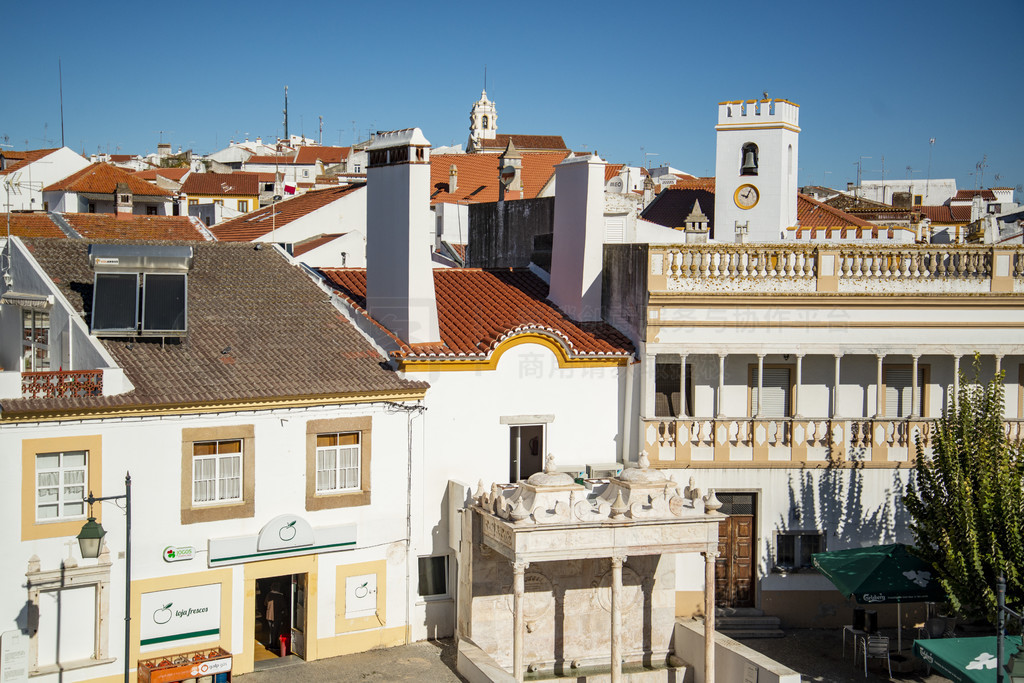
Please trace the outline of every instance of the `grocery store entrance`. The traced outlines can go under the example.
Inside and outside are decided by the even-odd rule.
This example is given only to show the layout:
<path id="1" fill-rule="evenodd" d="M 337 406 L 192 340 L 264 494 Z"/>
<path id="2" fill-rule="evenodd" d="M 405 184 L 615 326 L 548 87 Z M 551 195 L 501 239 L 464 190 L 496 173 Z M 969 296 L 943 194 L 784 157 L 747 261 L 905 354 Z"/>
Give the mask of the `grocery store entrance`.
<path id="1" fill-rule="evenodd" d="M 254 667 L 258 669 L 284 657 L 294 656 L 305 660 L 306 609 L 307 575 L 303 573 L 256 579 L 255 584 Z"/>

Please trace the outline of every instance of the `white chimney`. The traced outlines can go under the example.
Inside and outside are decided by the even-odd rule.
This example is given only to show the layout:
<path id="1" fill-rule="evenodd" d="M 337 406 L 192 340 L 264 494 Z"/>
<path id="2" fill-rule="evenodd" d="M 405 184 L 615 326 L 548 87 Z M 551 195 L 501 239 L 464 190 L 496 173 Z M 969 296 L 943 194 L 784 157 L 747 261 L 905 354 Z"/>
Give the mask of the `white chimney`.
<path id="1" fill-rule="evenodd" d="M 430 167 L 430 144 L 417 127 L 378 134 L 368 147 L 367 190 L 367 309 L 371 316 L 408 344 L 440 342 L 431 255 L 433 224 L 429 207 Z"/>
<path id="2" fill-rule="evenodd" d="M 555 185 L 556 189 L 553 245 L 549 299 L 567 315 L 577 321 L 601 321 L 601 275 L 603 263 L 604 219 L 604 177 L 606 162 L 595 154 L 566 159 L 555 167 Z"/>

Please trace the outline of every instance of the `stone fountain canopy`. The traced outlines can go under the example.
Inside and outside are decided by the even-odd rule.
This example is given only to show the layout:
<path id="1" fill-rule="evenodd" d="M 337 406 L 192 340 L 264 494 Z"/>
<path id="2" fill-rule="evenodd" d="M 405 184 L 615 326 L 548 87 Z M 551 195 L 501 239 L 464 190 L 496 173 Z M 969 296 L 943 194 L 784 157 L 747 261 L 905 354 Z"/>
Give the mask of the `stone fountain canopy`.
<path id="1" fill-rule="evenodd" d="M 656 555 L 685 552 L 703 552 L 717 549 L 720 504 L 712 493 L 704 500 L 691 477 L 689 486 L 682 487 L 659 471 L 651 469 L 645 453 L 636 466 L 624 469 L 618 476 L 607 481 L 593 482 L 592 488 L 579 484 L 569 475 L 555 470 L 553 456 L 548 456 L 545 470 L 517 483 L 513 488 L 492 484 L 490 492 L 485 492 L 481 483 L 474 497 L 474 511 L 481 516 L 484 544 L 511 560 L 528 562 L 620 556 Z"/>

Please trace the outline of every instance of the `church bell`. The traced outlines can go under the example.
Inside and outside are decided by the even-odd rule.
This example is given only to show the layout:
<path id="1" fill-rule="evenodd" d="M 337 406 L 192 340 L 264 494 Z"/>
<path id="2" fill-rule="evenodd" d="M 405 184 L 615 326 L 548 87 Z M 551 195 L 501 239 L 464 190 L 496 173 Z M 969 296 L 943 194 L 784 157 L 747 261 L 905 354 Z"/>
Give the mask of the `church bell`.
<path id="1" fill-rule="evenodd" d="M 743 164 L 741 167 L 741 175 L 757 175 L 757 165 L 755 159 L 753 150 L 748 149 L 745 154 Z"/>

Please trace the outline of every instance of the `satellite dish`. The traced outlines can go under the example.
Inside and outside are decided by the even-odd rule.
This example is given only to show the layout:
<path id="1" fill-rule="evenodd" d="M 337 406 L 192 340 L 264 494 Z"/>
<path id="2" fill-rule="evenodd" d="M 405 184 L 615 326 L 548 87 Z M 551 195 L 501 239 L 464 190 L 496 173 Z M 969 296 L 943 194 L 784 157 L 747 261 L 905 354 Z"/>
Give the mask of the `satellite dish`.
<path id="1" fill-rule="evenodd" d="M 515 177 L 516 171 L 515 167 L 511 165 L 505 165 L 500 172 L 500 181 L 506 188 L 512 183 Z"/>

